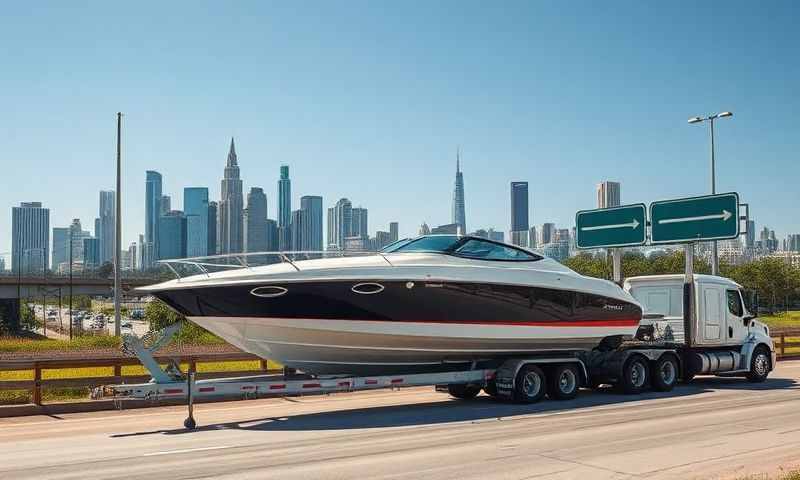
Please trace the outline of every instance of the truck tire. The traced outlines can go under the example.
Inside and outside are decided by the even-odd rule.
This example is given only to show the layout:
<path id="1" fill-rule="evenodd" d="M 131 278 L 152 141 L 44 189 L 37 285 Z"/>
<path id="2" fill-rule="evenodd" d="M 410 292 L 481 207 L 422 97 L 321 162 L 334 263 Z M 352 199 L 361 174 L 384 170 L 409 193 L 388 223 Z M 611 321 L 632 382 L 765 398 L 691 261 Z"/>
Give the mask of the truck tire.
<path id="1" fill-rule="evenodd" d="M 619 386 L 625 394 L 637 394 L 642 392 L 647 385 L 649 373 L 648 363 L 646 359 L 638 355 L 635 355 L 627 360 L 623 368 Z"/>
<path id="2" fill-rule="evenodd" d="M 452 396 L 459 399 L 466 400 L 475 398 L 479 394 L 481 389 L 480 386 L 475 385 L 471 384 L 448 384 L 448 393 Z"/>
<path id="3" fill-rule="evenodd" d="M 760 383 L 765 381 L 770 371 L 770 365 L 771 361 L 769 351 L 762 345 L 756 348 L 751 358 L 750 370 L 747 375 L 748 381 L 755 383 Z"/>
<path id="4" fill-rule="evenodd" d="M 514 401 L 520 403 L 534 403 L 539 401 L 545 395 L 547 388 L 546 378 L 542 370 L 537 365 L 526 365 L 521 368 L 516 377 L 513 395 Z"/>
<path id="5" fill-rule="evenodd" d="M 556 365 L 550 372 L 548 390 L 548 394 L 550 398 L 558 400 L 565 400 L 574 399 L 578 394 L 580 378 L 580 374 L 576 366 L 571 364 Z"/>
<path id="6" fill-rule="evenodd" d="M 677 383 L 679 368 L 677 359 L 673 355 L 667 354 L 663 354 L 657 361 L 652 364 L 651 375 L 653 390 L 664 392 L 671 391 Z"/>

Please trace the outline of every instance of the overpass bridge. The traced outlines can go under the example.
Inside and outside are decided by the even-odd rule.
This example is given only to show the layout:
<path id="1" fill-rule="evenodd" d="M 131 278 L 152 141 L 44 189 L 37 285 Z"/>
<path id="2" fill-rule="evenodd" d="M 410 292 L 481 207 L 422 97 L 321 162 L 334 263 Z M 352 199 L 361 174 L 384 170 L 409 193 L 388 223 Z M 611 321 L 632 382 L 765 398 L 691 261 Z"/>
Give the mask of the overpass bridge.
<path id="1" fill-rule="evenodd" d="M 113 278 L 98 278 L 75 276 L 71 279 L 63 276 L 40 276 L 34 277 L 0 276 L 0 324 L 4 323 L 11 332 L 19 331 L 20 322 L 19 318 L 21 299 L 59 298 L 70 295 L 109 296 L 113 295 Z M 134 289 L 162 281 L 158 278 L 135 277 L 122 279 L 121 284 L 123 295 L 130 296 L 136 296 Z"/>

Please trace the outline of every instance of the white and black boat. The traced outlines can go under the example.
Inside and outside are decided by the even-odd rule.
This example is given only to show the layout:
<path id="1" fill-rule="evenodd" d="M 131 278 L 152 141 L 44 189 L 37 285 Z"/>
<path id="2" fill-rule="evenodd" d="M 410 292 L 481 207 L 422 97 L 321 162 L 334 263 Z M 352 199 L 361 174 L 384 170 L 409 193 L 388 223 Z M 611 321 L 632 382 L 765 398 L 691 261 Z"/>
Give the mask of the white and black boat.
<path id="1" fill-rule="evenodd" d="M 554 261 L 526 249 L 472 236 L 436 235 L 400 240 L 377 254 L 292 261 L 288 254 L 274 254 L 286 261 L 263 266 L 250 266 L 211 273 L 206 259 L 181 259 L 165 263 L 196 266 L 202 273 L 143 288 L 189 319 L 245 351 L 316 375 L 361 375 L 426 372 L 461 368 L 474 362 L 493 361 L 525 354 L 593 349 L 606 337 L 635 335 L 643 311 L 634 298 L 612 282 L 582 276 Z"/>

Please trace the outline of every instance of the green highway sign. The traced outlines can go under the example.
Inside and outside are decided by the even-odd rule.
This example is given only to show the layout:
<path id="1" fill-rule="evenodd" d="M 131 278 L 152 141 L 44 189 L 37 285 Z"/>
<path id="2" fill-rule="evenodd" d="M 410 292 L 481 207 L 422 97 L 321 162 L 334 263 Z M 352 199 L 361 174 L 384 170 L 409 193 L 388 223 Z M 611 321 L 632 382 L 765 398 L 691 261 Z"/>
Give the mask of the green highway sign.
<path id="1" fill-rule="evenodd" d="M 677 243 L 729 239 L 737 238 L 739 234 L 739 202 L 738 193 L 729 193 L 655 202 L 650 204 L 651 244 Z"/>
<path id="2" fill-rule="evenodd" d="M 601 209 L 579 211 L 576 215 L 576 248 L 595 248 L 633 246 L 643 245 L 646 241 L 646 207 L 643 203 L 624 206 Z"/>

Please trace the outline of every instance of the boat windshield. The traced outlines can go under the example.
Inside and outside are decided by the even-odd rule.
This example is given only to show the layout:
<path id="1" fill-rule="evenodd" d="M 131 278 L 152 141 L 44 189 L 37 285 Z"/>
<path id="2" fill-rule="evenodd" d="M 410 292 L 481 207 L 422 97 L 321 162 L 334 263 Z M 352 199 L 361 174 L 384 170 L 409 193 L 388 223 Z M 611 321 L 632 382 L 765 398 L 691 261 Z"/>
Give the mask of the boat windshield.
<path id="1" fill-rule="evenodd" d="M 540 260 L 542 257 L 521 249 L 485 239 L 472 237 L 462 237 L 454 235 L 434 235 L 421 237 L 414 239 L 407 239 L 396 242 L 383 249 L 382 253 L 412 252 L 443 253 L 466 258 L 486 260 L 509 261 L 531 261 Z"/>

